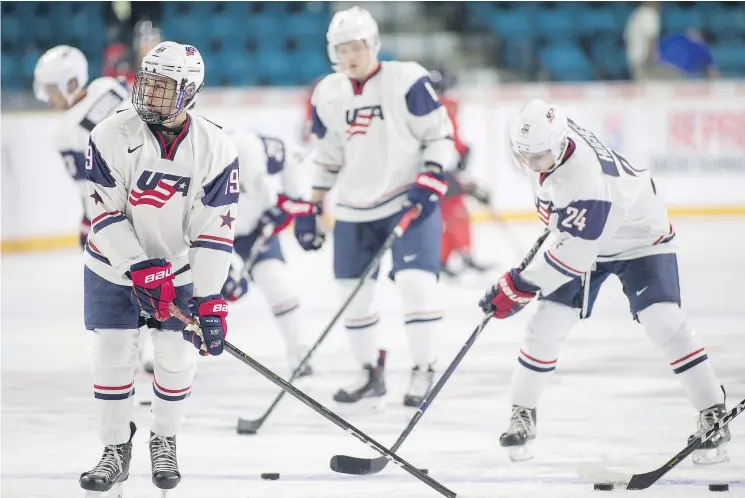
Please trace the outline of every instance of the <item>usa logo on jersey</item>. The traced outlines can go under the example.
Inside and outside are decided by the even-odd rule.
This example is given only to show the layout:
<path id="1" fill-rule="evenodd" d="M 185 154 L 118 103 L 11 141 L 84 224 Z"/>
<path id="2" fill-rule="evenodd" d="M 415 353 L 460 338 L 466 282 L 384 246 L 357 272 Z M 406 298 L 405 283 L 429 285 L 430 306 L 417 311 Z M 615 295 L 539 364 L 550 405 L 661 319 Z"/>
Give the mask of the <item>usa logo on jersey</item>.
<path id="1" fill-rule="evenodd" d="M 354 135 L 365 135 L 368 128 L 376 117 L 383 121 L 384 117 L 381 106 L 376 105 L 374 106 L 367 106 L 347 111 L 346 116 L 346 121 L 348 125 L 347 132 L 347 140 L 351 139 Z"/>
<path id="2" fill-rule="evenodd" d="M 140 176 L 137 182 L 137 189 L 133 189 L 130 193 L 128 201 L 132 206 L 145 205 L 149 205 L 157 208 L 161 208 L 179 191 L 184 198 L 187 194 L 190 183 L 190 178 L 175 175 L 149 171 L 145 170 Z"/>

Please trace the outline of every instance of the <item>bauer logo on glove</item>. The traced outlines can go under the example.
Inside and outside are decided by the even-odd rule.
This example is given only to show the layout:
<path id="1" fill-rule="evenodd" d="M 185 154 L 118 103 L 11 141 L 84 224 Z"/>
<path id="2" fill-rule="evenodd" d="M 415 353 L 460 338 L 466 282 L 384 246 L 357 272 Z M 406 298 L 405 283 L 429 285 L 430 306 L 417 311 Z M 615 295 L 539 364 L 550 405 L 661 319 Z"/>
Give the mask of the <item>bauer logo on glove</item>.
<path id="1" fill-rule="evenodd" d="M 501 319 L 506 318 L 515 314 L 522 310 L 536 295 L 538 288 L 531 285 L 521 279 L 517 270 L 514 269 L 509 272 L 504 274 L 498 281 L 498 283 L 489 289 L 479 303 L 480 308 L 486 313 L 494 313 L 494 317 Z M 519 290 L 518 287 L 522 288 L 528 290 Z"/>

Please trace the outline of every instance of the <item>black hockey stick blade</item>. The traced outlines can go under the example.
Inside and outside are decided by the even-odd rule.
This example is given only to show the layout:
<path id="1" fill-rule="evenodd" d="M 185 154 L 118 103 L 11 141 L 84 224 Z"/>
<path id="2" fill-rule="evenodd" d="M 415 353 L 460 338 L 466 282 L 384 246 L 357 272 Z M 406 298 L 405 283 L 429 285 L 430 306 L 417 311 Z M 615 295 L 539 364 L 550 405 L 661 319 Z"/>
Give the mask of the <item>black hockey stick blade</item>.
<path id="1" fill-rule="evenodd" d="M 745 398 L 734 407 L 723 417 L 714 423 L 712 427 L 692 440 L 687 446 L 662 466 L 652 471 L 639 474 L 626 474 L 612 471 L 596 465 L 581 467 L 578 472 L 579 476 L 591 482 L 608 482 L 620 485 L 625 485 L 625 489 L 632 490 L 641 490 L 649 488 L 673 468 L 679 464 L 727 425 L 738 415 L 745 410 Z"/>
<path id="2" fill-rule="evenodd" d="M 458 366 L 463 358 L 470 349 L 493 315 L 489 313 L 484 316 L 482 321 L 474 331 L 433 388 L 428 394 L 407 426 L 391 448 L 393 452 L 397 451 L 414 428 L 449 378 Z M 388 460 L 382 457 L 368 459 L 342 455 L 334 455 L 330 462 L 330 468 L 336 472 L 354 475 L 369 475 L 379 473 L 387 466 Z M 518 267 L 518 271 L 522 271 L 532 261 L 550 233 L 547 228 L 539 237 Z"/>
<path id="3" fill-rule="evenodd" d="M 350 304 L 363 285 L 368 276 L 376 270 L 386 252 L 391 248 L 397 238 L 401 237 L 415 217 L 416 212 L 413 207 L 403 215 L 378 252 L 368 264 L 353 290 L 318 338 L 292 373 L 289 381 L 290 385 L 298 376 L 309 359 L 328 335 Z M 257 433 L 284 396 L 287 391 L 281 390 L 260 418 L 253 420 L 239 418 L 236 429 L 237 433 L 243 435 L 253 435 Z"/>
<path id="4" fill-rule="evenodd" d="M 344 455 L 334 455 L 330 462 L 330 468 L 334 471 L 339 473 L 355 475 L 369 475 L 378 473 L 384 469 L 387 465 L 389 460 L 384 457 L 378 457 L 370 459 L 356 457 Z"/>

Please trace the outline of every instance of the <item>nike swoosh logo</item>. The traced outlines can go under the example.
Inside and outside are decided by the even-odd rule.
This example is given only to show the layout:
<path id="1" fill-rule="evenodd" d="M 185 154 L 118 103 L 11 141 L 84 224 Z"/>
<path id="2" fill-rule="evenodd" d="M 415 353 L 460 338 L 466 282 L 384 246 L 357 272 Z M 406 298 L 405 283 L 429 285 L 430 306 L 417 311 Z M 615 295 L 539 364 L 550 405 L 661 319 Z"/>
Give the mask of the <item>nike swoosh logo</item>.
<path id="1" fill-rule="evenodd" d="M 407 255 L 403 256 L 403 261 L 406 262 L 410 262 L 414 260 L 418 256 L 415 254 L 411 254 L 413 255 Z"/>
<path id="2" fill-rule="evenodd" d="M 142 144 L 138 146 L 133 149 L 128 148 L 128 153 L 132 153 L 144 145 L 145 144 Z"/>
<path id="3" fill-rule="evenodd" d="M 636 295 L 639 296 L 648 289 L 648 286 L 645 287 L 641 289 L 636 291 Z"/>

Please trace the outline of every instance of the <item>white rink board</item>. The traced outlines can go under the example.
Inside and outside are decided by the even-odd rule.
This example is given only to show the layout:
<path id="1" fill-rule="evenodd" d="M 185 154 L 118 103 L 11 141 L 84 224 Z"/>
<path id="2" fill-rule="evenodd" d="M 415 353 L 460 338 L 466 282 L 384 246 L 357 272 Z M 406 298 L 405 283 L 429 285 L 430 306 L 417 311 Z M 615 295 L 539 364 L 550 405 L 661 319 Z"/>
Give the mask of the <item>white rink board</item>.
<path id="1" fill-rule="evenodd" d="M 592 319 L 577 327 L 562 350 L 556 376 L 539 409 L 539 437 L 535 461 L 511 464 L 497 443 L 509 417 L 508 387 L 524 326 L 533 306 L 511 319 L 491 323 L 400 450 L 400 454 L 462 496 L 485 498 L 591 498 L 599 495 L 575 475 L 578 464 L 606 460 L 624 463 L 623 469 L 642 471 L 657 467 L 681 449 L 695 425 L 695 416 L 668 365 L 631 320 L 617 280 L 608 279 Z M 97 439 L 90 371 L 90 335 L 82 326 L 82 258 L 77 250 L 2 257 L 2 498 L 83 498 L 77 482 L 80 473 L 97 463 L 101 449 Z M 373 451 L 288 396 L 257 437 L 235 436 L 234 426 L 237 416 L 258 416 L 278 390 L 230 356 L 201 359 L 188 409 L 186 424 L 178 440 L 182 482 L 169 498 L 321 498 L 438 497 L 436 493 L 392 465 L 377 477 L 338 476 L 327 467 L 333 453 L 372 457 Z M 733 402 L 745 397 L 742 277 L 745 272 L 744 233 L 728 221 L 710 220 L 677 222 L 684 306 Z M 517 262 L 498 225 L 483 223 L 474 232 L 475 257 L 498 263 L 490 278 L 472 278 L 444 289 L 447 305 L 440 347 L 440 372 L 449 363 L 479 321 L 478 298 L 495 276 Z M 351 415 L 348 420 L 383 444 L 391 446 L 413 413 L 399 405 L 408 380 L 409 359 L 395 288 L 385 279 L 380 288 L 384 343 L 389 349 L 388 386 L 395 406 L 382 415 Z M 732 483 L 726 498 L 745 498 L 745 417 L 733 420 L 730 464 L 696 469 L 688 459 L 642 496 L 662 498 L 710 497 L 706 483 L 723 481 Z M 331 240 L 319 253 L 302 253 L 287 233 L 282 243 L 289 262 L 295 270 L 304 313 L 303 323 L 310 336 L 318 334 L 337 308 L 331 277 Z M 229 341 L 280 373 L 285 366 L 279 334 L 261 296 L 253 289 L 247 300 L 231 307 Z M 312 396 L 331 407 L 330 396 L 355 373 L 343 327 L 331 333 L 314 362 L 319 377 L 302 385 Z M 137 407 L 133 467 L 124 497 L 155 498 L 160 496 L 150 481 L 147 448 L 148 408 Z M 543 227 L 537 222 L 511 226 L 526 252 Z M 261 481 L 261 472 L 280 472 L 279 481 Z M 138 396 L 148 396 L 148 385 L 138 378 Z"/>
<path id="2" fill-rule="evenodd" d="M 745 209 L 745 82 L 635 85 L 631 84 L 549 85 L 507 85 L 490 89 L 462 89 L 460 127 L 464 140 L 472 146 L 471 175 L 493 192 L 493 207 L 499 212 L 525 212 L 533 209 L 533 200 L 528 184 L 511 161 L 507 134 L 509 120 L 531 98 L 541 97 L 566 107 L 570 116 L 580 124 L 591 129 L 609 146 L 616 147 L 636 165 L 652 168 L 659 193 L 671 207 L 696 209 L 721 206 Z M 82 211 L 75 188 L 53 146 L 56 118 L 52 112 L 4 113 L 2 117 L 2 240 L 76 233 Z M 200 96 L 197 112 L 224 126 L 250 130 L 279 137 L 300 147 L 302 138 L 306 91 L 294 90 L 207 90 Z"/>

